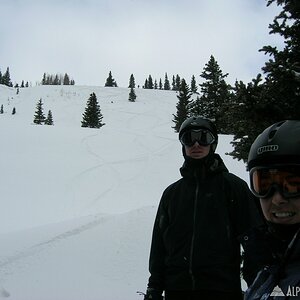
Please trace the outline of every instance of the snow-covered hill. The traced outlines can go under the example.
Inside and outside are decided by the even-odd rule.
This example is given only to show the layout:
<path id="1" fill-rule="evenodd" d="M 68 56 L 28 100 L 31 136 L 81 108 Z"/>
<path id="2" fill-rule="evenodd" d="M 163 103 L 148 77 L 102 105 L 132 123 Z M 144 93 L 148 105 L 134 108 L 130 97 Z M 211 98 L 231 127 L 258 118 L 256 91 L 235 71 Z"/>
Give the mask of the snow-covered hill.
<path id="1" fill-rule="evenodd" d="M 135 291 L 145 291 L 148 275 L 148 258 L 152 227 L 159 199 L 165 187 L 180 177 L 179 170 L 183 160 L 177 135 L 173 130 L 172 115 L 178 100 L 174 91 L 165 91 L 136 89 L 137 100 L 134 104 L 128 101 L 129 89 L 80 86 L 40 86 L 21 89 L 18 95 L 15 89 L 0 85 L 0 103 L 4 108 L 5 113 L 0 115 L 1 141 L 0 164 L 1 168 L 0 229 L 0 297 L 16 300 L 97 300 L 116 300 L 143 299 Z M 96 94 L 106 125 L 99 129 L 81 128 L 81 121 L 87 100 L 92 92 Z M 247 180 L 245 165 L 224 154 L 231 150 L 231 136 L 221 136 L 217 152 L 221 155 L 230 171 Z M 55 126 L 32 125 L 37 102 L 41 97 L 44 104 L 44 112 L 52 111 Z M 11 114 L 14 106 L 17 114 Z"/>

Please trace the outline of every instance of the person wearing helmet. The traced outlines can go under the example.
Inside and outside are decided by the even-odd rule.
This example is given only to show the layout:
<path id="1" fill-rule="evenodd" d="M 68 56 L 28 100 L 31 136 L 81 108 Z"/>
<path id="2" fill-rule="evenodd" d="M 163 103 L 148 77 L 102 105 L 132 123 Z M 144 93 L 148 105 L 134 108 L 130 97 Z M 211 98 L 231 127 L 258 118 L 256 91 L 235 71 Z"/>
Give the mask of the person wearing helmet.
<path id="1" fill-rule="evenodd" d="M 250 228 L 259 224 L 259 215 L 246 182 L 228 171 L 219 155 L 215 153 L 218 142 L 217 128 L 211 120 L 198 116 L 186 119 L 182 124 L 179 131 L 179 139 L 182 145 L 184 163 L 180 170 L 182 178 L 166 188 L 161 198 L 153 228 L 149 265 L 150 274 L 147 291 L 144 299 L 161 300 L 163 291 L 167 300 L 210 299 L 235 300 L 242 299 L 240 276 L 240 244 L 238 238 L 241 234 Z M 244 274 L 248 281 L 255 280 L 250 276 Z"/>
<path id="2" fill-rule="evenodd" d="M 246 250 L 252 265 L 259 265 L 261 269 L 254 282 L 246 292 L 245 299 L 300 299 L 300 240 L 299 236 L 300 224 L 300 120 L 286 120 L 274 124 L 264 130 L 256 139 L 251 147 L 248 158 L 248 168 L 250 176 L 250 184 L 251 190 L 255 196 L 260 198 L 260 204 L 266 221 L 264 225 L 252 230 L 244 236 L 243 246 Z"/>

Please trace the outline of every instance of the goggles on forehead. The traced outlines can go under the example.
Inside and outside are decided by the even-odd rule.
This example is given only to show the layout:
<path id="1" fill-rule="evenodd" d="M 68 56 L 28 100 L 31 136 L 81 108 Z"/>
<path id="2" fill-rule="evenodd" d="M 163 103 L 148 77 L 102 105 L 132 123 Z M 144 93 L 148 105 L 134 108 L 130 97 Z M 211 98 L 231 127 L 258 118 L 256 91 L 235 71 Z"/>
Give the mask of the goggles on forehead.
<path id="1" fill-rule="evenodd" d="M 186 146 L 190 147 L 194 145 L 197 141 L 199 145 L 207 146 L 212 144 L 215 142 L 215 138 L 213 134 L 208 130 L 204 129 L 194 129 L 184 132 L 180 139 L 181 143 Z"/>
<path id="2" fill-rule="evenodd" d="M 261 167 L 251 169 L 250 174 L 250 186 L 252 193 L 256 196 L 260 198 L 268 198 L 272 196 L 276 192 L 274 191 L 279 191 L 284 198 L 289 198 L 300 197 L 300 165 L 289 165 L 287 166 Z"/>

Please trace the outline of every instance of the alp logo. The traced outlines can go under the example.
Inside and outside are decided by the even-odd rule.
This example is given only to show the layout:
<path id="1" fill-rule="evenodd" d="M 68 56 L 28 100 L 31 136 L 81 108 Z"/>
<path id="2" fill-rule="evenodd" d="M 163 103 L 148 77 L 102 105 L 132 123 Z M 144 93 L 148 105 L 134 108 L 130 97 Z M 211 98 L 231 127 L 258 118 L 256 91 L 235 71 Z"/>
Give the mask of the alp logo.
<path id="1" fill-rule="evenodd" d="M 257 153 L 258 155 L 262 154 L 266 152 L 273 152 L 278 150 L 279 148 L 279 146 L 277 145 L 266 145 L 268 146 L 264 146 L 257 149 Z"/>

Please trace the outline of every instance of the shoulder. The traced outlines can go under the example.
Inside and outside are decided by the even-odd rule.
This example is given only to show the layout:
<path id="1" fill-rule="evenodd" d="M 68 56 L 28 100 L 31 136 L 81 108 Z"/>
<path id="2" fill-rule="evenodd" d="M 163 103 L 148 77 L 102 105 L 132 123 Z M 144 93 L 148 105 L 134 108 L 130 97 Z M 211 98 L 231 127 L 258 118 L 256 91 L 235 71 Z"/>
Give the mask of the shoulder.
<path id="1" fill-rule="evenodd" d="M 180 179 L 176 181 L 171 184 L 164 190 L 162 195 L 162 199 L 167 198 L 168 198 L 173 195 L 177 193 L 181 186 L 183 181 L 183 178 L 180 178 Z"/>
<path id="2" fill-rule="evenodd" d="M 225 187 L 226 185 L 228 189 L 235 194 L 235 193 L 240 194 L 242 193 L 248 196 L 250 192 L 248 185 L 244 180 L 237 176 L 233 174 L 228 172 L 224 172 L 223 175 Z"/>
<path id="3" fill-rule="evenodd" d="M 225 179 L 226 180 L 227 180 L 232 183 L 237 184 L 247 185 L 246 181 L 234 174 L 229 172 L 224 172 L 223 175 Z"/>

